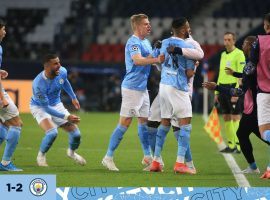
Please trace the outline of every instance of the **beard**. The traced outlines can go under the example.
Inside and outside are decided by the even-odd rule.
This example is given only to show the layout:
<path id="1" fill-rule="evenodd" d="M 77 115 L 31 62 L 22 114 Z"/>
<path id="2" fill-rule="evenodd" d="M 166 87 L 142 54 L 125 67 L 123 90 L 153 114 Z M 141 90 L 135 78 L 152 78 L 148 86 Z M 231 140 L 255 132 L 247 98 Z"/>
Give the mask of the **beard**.
<path id="1" fill-rule="evenodd" d="M 189 32 L 186 32 L 184 36 L 185 39 L 189 38 Z"/>

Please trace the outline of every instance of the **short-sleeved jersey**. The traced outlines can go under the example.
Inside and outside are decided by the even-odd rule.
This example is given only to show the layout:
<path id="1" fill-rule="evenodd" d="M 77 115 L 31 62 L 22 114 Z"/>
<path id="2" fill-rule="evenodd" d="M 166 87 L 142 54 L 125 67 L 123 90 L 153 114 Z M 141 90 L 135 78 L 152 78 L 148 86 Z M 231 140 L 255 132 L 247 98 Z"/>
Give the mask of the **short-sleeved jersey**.
<path id="1" fill-rule="evenodd" d="M 245 61 L 245 57 L 243 51 L 237 48 L 236 48 L 231 52 L 225 52 L 227 51 L 222 52 L 221 56 L 219 73 L 218 80 L 218 84 L 230 84 L 237 83 L 238 78 L 235 77 L 230 75 L 227 75 L 225 71 L 225 67 L 228 67 L 232 69 L 236 72 L 242 73 L 246 62 Z"/>
<path id="2" fill-rule="evenodd" d="M 53 106 L 61 102 L 60 96 L 61 92 L 61 90 L 65 88 L 66 82 L 69 86 L 70 85 L 67 79 L 67 72 L 66 68 L 62 67 L 60 67 L 60 72 L 58 76 L 57 76 L 53 79 L 48 79 L 45 75 L 45 71 L 43 71 L 37 75 L 35 79 L 33 80 L 32 87 L 33 96 L 32 96 L 30 104 L 32 105 L 43 106 Z M 72 99 L 73 99 L 77 98 L 76 97 L 72 90 L 71 95 L 73 96 Z"/>
<path id="3" fill-rule="evenodd" d="M 0 46 L 0 70 L 2 67 L 2 60 L 3 50 L 1 44 Z"/>
<path id="4" fill-rule="evenodd" d="M 186 75 L 186 69 L 190 69 L 194 70 L 194 61 L 189 59 L 186 59 L 184 56 L 180 55 L 176 55 L 168 54 L 167 49 L 167 47 L 172 46 L 183 48 L 194 48 L 194 47 L 183 40 L 183 39 L 175 37 L 171 37 L 162 41 L 162 46 L 160 50 L 160 53 L 165 55 L 165 60 L 162 66 L 161 79 L 160 83 L 167 85 L 170 85 L 174 87 L 179 90 L 186 91 L 188 91 L 188 79 Z"/>
<path id="5" fill-rule="evenodd" d="M 141 91 L 146 90 L 148 78 L 150 73 L 150 69 L 151 65 L 143 66 L 139 66 L 135 65 L 133 59 L 132 61 L 132 56 L 137 54 L 141 54 L 143 58 L 144 57 L 148 57 L 152 52 L 152 48 L 150 42 L 146 39 L 141 40 L 133 34 L 128 40 L 125 47 L 125 56 L 126 74 L 122 83 L 122 87 L 130 89 L 137 90 Z"/>

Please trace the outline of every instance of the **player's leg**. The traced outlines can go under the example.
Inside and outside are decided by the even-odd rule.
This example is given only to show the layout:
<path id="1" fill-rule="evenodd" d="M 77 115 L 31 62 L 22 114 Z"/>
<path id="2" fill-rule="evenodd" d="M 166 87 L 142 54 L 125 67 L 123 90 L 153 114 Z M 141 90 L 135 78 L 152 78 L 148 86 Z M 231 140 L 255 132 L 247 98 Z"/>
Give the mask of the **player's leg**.
<path id="1" fill-rule="evenodd" d="M 47 167 L 48 165 L 46 159 L 46 154 L 49 150 L 53 144 L 58 134 L 58 131 L 56 126 L 50 118 L 46 118 L 41 121 L 40 120 L 39 126 L 44 130 L 45 134 L 41 142 L 39 151 L 37 157 L 37 165 L 43 167 Z"/>
<path id="2" fill-rule="evenodd" d="M 60 127 L 64 130 L 69 134 L 69 146 L 67 150 L 67 156 L 71 158 L 77 163 L 81 165 L 85 165 L 86 163 L 86 161 L 82 156 L 75 152 L 78 148 L 80 144 L 81 138 L 81 134 L 79 129 L 77 126 L 77 125 L 67 122 L 66 123 L 61 125 Z"/>
<path id="3" fill-rule="evenodd" d="M 175 94 L 175 99 L 173 105 L 173 110 L 175 111 L 174 115 L 178 119 L 178 123 L 180 128 L 178 136 L 178 147 L 176 163 L 175 162 L 174 171 L 177 173 L 188 173 L 193 174 L 191 170 L 186 166 L 185 161 L 187 150 L 190 154 L 189 155 L 191 156 L 190 142 L 190 135 L 192 127 L 191 125 L 192 111 L 191 100 L 190 102 L 189 94 L 186 92 L 181 91 L 177 90 Z M 191 161 L 193 160 L 188 160 Z"/>
<path id="4" fill-rule="evenodd" d="M 191 153 L 190 142 L 190 135 L 192 127 L 190 121 L 191 123 L 191 118 L 183 118 L 179 120 L 180 128 L 180 130 L 178 136 L 178 147 L 176 163 L 175 162 L 174 171 L 177 173 L 184 173 L 195 174 L 196 172 L 194 167 L 194 170 L 189 169 L 185 163 L 186 158 L 188 158 L 188 160 L 187 161 L 192 164 L 193 164 Z"/>
<path id="5" fill-rule="evenodd" d="M 42 107 L 36 106 L 32 106 L 31 104 L 30 109 L 33 116 L 36 120 L 39 125 L 45 133 L 45 134 L 41 142 L 37 157 L 37 164 L 38 166 L 47 167 L 48 165 L 46 159 L 46 154 L 49 150 L 53 144 L 57 136 L 58 132 L 57 127 L 53 121 L 52 122 L 52 117 L 41 108 Z"/>
<path id="6" fill-rule="evenodd" d="M 240 153 L 241 151 L 241 150 L 238 137 L 237 138 L 237 134 L 236 134 L 239 127 L 239 124 L 241 117 L 240 113 L 241 114 L 243 110 L 243 98 L 241 97 L 239 97 L 237 101 L 234 110 L 233 108 L 232 118 L 234 130 L 234 135 L 235 139 L 236 149 L 235 153 Z"/>
<path id="7" fill-rule="evenodd" d="M 148 138 L 152 153 L 154 154 L 156 141 L 156 137 L 159 125 L 160 125 L 160 121 L 149 121 L 149 119 L 147 124 L 148 128 Z"/>
<path id="8" fill-rule="evenodd" d="M 4 152 L 0 166 L 0 170 L 9 171 L 22 171 L 22 169 L 17 168 L 11 161 L 11 159 L 14 153 L 18 143 L 20 136 L 21 132 L 22 122 L 19 116 L 19 112 L 16 106 L 8 95 L 9 94 L 5 93 L 5 97 L 9 104 L 6 108 L 2 108 L 1 113 L 1 119 L 6 127 L 8 127 L 6 138 L 6 145 L 4 151 Z"/>
<path id="9" fill-rule="evenodd" d="M 219 152 L 226 153 L 233 153 L 235 150 L 235 143 L 234 128 L 232 118 L 232 114 L 231 116 L 232 111 L 233 107 L 232 109 L 231 97 L 228 96 L 223 94 L 220 94 L 219 97 L 219 101 L 223 116 L 224 122 L 224 129 L 227 140 L 228 146 L 224 149 Z"/>
<path id="10" fill-rule="evenodd" d="M 192 173 L 196 174 L 196 169 L 194 165 L 192 156 L 190 144 L 189 144 L 187 149 L 186 151 L 185 158 L 185 162 L 188 168 L 189 168 L 194 172 Z M 174 124 L 175 122 L 175 120 L 173 120 L 171 121 L 174 134 L 175 137 L 178 143 L 178 141 L 180 129 L 178 126 L 179 126 L 178 124 Z"/>
<path id="11" fill-rule="evenodd" d="M 161 156 L 161 152 L 163 148 L 164 142 L 165 144 L 166 137 L 170 129 L 170 118 L 165 118 L 161 120 L 161 123 L 159 127 L 158 128 L 158 132 L 157 132 L 155 148 L 154 157 L 153 161 L 150 168 L 150 171 L 154 172 L 158 172 L 162 171 L 162 169 L 164 165 L 162 165 L 163 162 Z"/>
<path id="12" fill-rule="evenodd" d="M 119 122 L 117 126 L 112 133 L 110 139 L 106 155 L 105 156 L 102 161 L 103 166 L 104 166 L 110 170 L 113 171 L 119 171 L 119 170 L 116 166 L 113 160 L 113 156 L 115 151 L 123 138 L 123 136 L 127 130 L 132 121 L 132 118 L 130 117 L 124 117 L 120 116 Z"/>
<path id="13" fill-rule="evenodd" d="M 154 154 L 155 149 L 156 137 L 159 125 L 160 125 L 161 117 L 161 113 L 159 99 L 159 93 L 155 98 L 151 105 L 150 110 L 150 115 L 148 118 L 148 125 L 147 123 L 148 129 L 148 134 L 149 142 L 151 149 L 152 153 Z"/>
<path id="14" fill-rule="evenodd" d="M 123 87 L 121 91 L 122 93 L 122 101 L 121 106 L 119 123 L 118 124 L 112 133 L 110 139 L 106 155 L 105 156 L 102 161 L 103 166 L 107 168 L 112 171 L 119 171 L 119 170 L 115 165 L 113 158 L 114 153 L 123 138 L 124 135 L 132 121 L 132 117 L 137 116 L 138 116 L 138 102 L 140 101 L 140 97 L 138 97 L 138 95 L 137 91 L 131 90 L 124 88 Z"/>
<path id="15" fill-rule="evenodd" d="M 249 165 L 247 168 L 242 171 L 242 173 L 260 173 L 260 172 L 256 164 L 253 153 L 253 148 L 251 142 L 249 138 L 250 134 L 255 131 L 256 127 L 258 128 L 256 117 L 257 116 L 253 117 L 252 113 L 248 115 L 243 113 L 242 117 L 240 121 L 239 127 L 237 131 L 237 138 L 238 136 L 240 146 L 242 150 L 243 154 Z M 260 131 L 258 130 L 257 130 L 258 132 Z M 247 125 L 248 123 L 248 127 Z"/>
<path id="16" fill-rule="evenodd" d="M 52 117 L 52 121 L 58 126 L 56 127 L 60 127 L 64 130 L 69 133 L 69 147 L 67 150 L 67 156 L 71 158 L 77 163 L 81 165 L 85 165 L 86 164 L 86 160 L 81 156 L 74 151 L 79 147 L 81 139 L 81 134 L 79 128 L 74 124 L 68 122 L 67 120 L 55 117 Z M 62 104 L 61 102 L 54 106 L 53 105 L 53 109 L 57 110 L 59 112 L 64 114 L 65 115 L 70 115 L 69 111 L 64 107 L 63 102 Z"/>
<path id="17" fill-rule="evenodd" d="M 270 142 L 270 103 L 269 105 L 270 98 L 270 94 L 263 93 L 259 93 L 258 95 L 257 93 L 257 104 L 258 120 L 259 130 L 262 137 L 265 141 Z M 265 172 L 261 177 L 262 178 L 266 179 L 270 179 L 270 163 L 269 163 Z M 269 157 L 270 147 L 268 146 L 267 158 L 269 159 Z"/>
<path id="18" fill-rule="evenodd" d="M 7 127 L 1 123 L 0 124 L 0 147 L 1 145 L 6 139 L 7 134 L 8 130 L 8 127 Z"/>
<path id="19" fill-rule="evenodd" d="M 172 88 L 165 86 L 167 85 L 160 84 L 159 99 L 160 103 L 161 115 L 162 121 L 161 119 L 161 124 L 158 128 L 158 132 L 157 132 L 155 148 L 154 159 L 150 168 L 150 171 L 158 172 L 162 171 L 162 167 L 161 162 L 162 164 L 161 156 L 161 152 L 168 132 L 169 132 L 171 124 L 170 123 L 171 118 L 173 109 L 169 99 L 168 98 L 168 93 L 170 93 L 171 89 Z"/>
<path id="20" fill-rule="evenodd" d="M 141 104 L 140 102 L 140 107 L 138 107 L 138 111 L 137 115 L 138 119 L 138 134 L 142 148 L 144 155 L 144 159 L 142 160 L 145 160 L 147 166 L 151 164 L 152 160 L 151 150 L 149 140 L 148 126 L 147 125 L 149 113 L 150 105 L 149 95 L 147 90 L 142 93 L 138 99 L 140 98 Z"/>

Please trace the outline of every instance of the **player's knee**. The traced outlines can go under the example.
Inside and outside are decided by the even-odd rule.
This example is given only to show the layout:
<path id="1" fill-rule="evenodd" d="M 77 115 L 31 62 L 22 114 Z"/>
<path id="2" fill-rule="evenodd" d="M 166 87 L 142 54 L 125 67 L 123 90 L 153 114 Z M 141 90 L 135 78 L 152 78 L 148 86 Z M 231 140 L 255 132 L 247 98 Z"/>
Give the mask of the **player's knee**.
<path id="1" fill-rule="evenodd" d="M 265 130 L 263 133 L 263 139 L 268 142 L 270 142 L 270 130 Z"/>
<path id="2" fill-rule="evenodd" d="M 54 141 L 56 138 L 58 134 L 57 128 L 53 128 L 51 129 L 46 132 L 46 136 L 51 139 L 50 140 L 50 141 Z"/>
<path id="3" fill-rule="evenodd" d="M 192 129 L 192 125 L 191 124 L 188 124 L 180 126 L 180 131 L 179 135 L 183 137 L 190 137 L 190 133 Z"/>
<path id="4" fill-rule="evenodd" d="M 148 121 L 147 124 L 148 127 L 154 128 L 158 128 L 160 124 L 160 122 L 156 121 Z"/>
<path id="5" fill-rule="evenodd" d="M 76 129 L 71 132 L 70 131 L 70 135 L 72 136 L 73 139 L 74 137 L 74 140 L 80 140 L 81 136 L 80 130 L 78 128 Z"/>

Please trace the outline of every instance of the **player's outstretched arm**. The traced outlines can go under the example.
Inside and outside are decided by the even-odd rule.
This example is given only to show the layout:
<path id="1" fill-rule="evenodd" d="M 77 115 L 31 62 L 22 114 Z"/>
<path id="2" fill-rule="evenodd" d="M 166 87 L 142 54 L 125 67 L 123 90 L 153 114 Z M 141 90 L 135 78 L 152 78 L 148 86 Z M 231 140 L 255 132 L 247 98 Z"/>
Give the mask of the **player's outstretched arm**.
<path id="1" fill-rule="evenodd" d="M 72 99 L 72 103 L 77 110 L 81 109 L 80 108 L 80 104 L 78 100 L 76 99 Z"/>
<path id="2" fill-rule="evenodd" d="M 67 94 L 68 94 L 71 99 L 76 99 L 76 96 L 73 90 L 69 81 L 68 80 L 67 78 L 64 82 L 63 87 L 63 88 Z"/>
<path id="3" fill-rule="evenodd" d="M 183 48 L 172 46 L 167 47 L 167 52 L 170 54 L 174 54 L 183 55 L 185 58 L 195 60 L 200 60 L 204 57 L 204 53 L 201 47 L 198 42 L 197 42 L 193 40 L 192 45 L 195 47 L 193 48 Z"/>
<path id="4" fill-rule="evenodd" d="M 146 66 L 151 64 L 162 63 L 164 60 L 161 59 L 159 55 L 157 58 L 149 57 L 144 57 L 140 55 L 142 54 L 136 54 L 132 56 L 132 58 L 134 62 L 135 65 L 140 66 Z"/>

